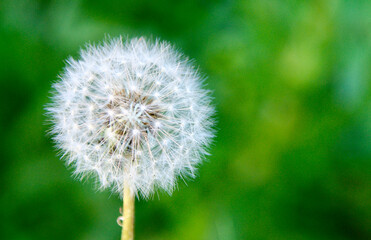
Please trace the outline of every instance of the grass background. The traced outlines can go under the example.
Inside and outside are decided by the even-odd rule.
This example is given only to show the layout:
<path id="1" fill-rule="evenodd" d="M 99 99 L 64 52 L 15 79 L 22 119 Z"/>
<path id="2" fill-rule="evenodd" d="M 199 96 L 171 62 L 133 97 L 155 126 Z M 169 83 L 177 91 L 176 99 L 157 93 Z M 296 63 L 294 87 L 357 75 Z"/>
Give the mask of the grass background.
<path id="1" fill-rule="evenodd" d="M 0 7 L 0 169 L 0 239 L 90 239 L 119 239 L 120 229 L 116 223 L 121 203 L 117 196 L 111 195 L 109 191 L 97 192 L 92 182 L 81 183 L 70 177 L 70 172 L 57 157 L 50 138 L 45 136 L 46 129 L 43 106 L 47 103 L 51 84 L 62 69 L 68 56 L 78 56 L 78 50 L 86 41 L 96 42 L 104 39 L 105 34 L 118 35 L 157 37 L 171 42 L 196 61 L 208 77 L 207 84 L 214 92 L 218 124 L 218 134 L 210 157 L 199 169 L 198 178 L 185 184 L 181 182 L 172 196 L 160 193 L 149 201 L 139 200 L 136 206 L 136 239 L 222 240 L 247 239 L 371 239 L 371 6 L 370 1 L 321 0 L 313 1 L 265 0 L 247 1 L 230 0 L 205 1 L 136 0 L 124 1 L 66 1 L 0 0 Z"/>

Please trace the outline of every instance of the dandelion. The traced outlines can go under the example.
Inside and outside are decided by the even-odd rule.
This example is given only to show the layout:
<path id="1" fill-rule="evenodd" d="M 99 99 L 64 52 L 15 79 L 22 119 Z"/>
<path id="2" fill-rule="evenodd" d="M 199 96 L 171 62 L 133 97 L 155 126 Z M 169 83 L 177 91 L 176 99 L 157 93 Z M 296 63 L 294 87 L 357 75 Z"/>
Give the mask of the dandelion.
<path id="1" fill-rule="evenodd" d="M 54 84 L 54 91 L 51 104 L 46 108 L 53 122 L 51 133 L 67 164 L 73 166 L 74 174 L 82 179 L 88 176 L 95 177 L 100 189 L 108 188 L 124 197 L 124 227 L 130 236 L 124 239 L 132 239 L 133 217 L 134 196 L 150 197 L 157 189 L 162 189 L 171 194 L 179 177 L 194 177 L 196 168 L 206 154 L 213 135 L 212 127 L 213 121 L 211 117 L 214 111 L 208 91 L 203 88 L 203 79 L 194 67 L 168 43 L 159 41 L 151 42 L 142 38 L 123 41 L 122 38 L 108 40 L 100 45 L 89 45 L 81 51 L 79 60 L 70 59 L 59 81 Z"/>

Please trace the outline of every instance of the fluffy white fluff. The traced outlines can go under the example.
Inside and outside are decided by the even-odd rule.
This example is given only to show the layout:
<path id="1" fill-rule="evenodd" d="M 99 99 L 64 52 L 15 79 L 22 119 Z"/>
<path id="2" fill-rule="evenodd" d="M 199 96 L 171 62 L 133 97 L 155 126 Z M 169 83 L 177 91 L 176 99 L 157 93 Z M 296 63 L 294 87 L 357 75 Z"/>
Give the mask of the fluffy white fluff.
<path id="1" fill-rule="evenodd" d="M 150 196 L 157 187 L 171 193 L 179 176 L 189 176 L 194 177 L 195 169 L 202 159 L 213 135 L 212 130 L 213 121 L 211 117 L 214 111 L 208 91 L 202 88 L 202 79 L 195 68 L 166 42 L 151 42 L 142 38 L 123 41 L 119 38 L 110 40 L 98 46 L 88 45 L 80 54 L 80 60 L 70 59 L 59 81 L 54 84 L 54 91 L 51 104 L 47 108 L 53 123 L 52 132 L 55 142 L 62 152 L 67 164 L 74 166 L 74 174 L 82 178 L 86 176 L 96 176 L 102 190 L 108 187 L 122 195 L 123 185 L 127 184 L 136 195 Z"/>

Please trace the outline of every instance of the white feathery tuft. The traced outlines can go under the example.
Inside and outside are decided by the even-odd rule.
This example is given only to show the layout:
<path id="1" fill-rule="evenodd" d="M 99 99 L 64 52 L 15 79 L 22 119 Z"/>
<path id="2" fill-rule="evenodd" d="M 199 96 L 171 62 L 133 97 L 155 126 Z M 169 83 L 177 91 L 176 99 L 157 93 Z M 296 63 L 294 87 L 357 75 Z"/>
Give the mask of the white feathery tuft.
<path id="1" fill-rule="evenodd" d="M 213 137 L 213 116 L 214 112 L 209 91 L 203 89 L 203 79 L 194 67 L 168 43 L 159 41 L 151 42 L 142 38 L 123 41 L 122 38 L 115 38 L 97 46 L 89 44 L 80 54 L 80 60 L 70 59 L 59 81 L 54 84 L 52 103 L 46 108 L 53 124 L 51 131 L 58 148 L 62 150 L 64 160 L 74 168 L 74 174 L 82 178 L 92 175 L 96 177 L 101 189 L 110 188 L 121 195 L 125 183 L 133 193 L 147 198 L 157 189 L 163 189 L 171 194 L 179 176 L 194 176 L 197 166 L 202 160 Z"/>

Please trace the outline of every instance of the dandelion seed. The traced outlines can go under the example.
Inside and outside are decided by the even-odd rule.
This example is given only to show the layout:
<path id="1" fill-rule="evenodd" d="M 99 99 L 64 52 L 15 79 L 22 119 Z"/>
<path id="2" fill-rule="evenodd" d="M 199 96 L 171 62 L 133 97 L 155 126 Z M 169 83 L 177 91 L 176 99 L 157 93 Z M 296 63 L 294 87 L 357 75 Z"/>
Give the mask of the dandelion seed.
<path id="1" fill-rule="evenodd" d="M 74 174 L 81 177 L 94 175 L 98 181 L 101 189 L 108 188 L 122 196 L 124 186 L 128 186 L 131 193 L 146 198 L 153 194 L 156 189 L 162 189 L 170 194 L 174 188 L 178 177 L 193 176 L 197 166 L 202 160 L 213 136 L 212 129 L 213 121 L 211 117 L 214 111 L 208 91 L 203 89 L 203 80 L 186 59 L 167 43 L 158 41 L 151 42 L 142 38 L 123 41 L 119 38 L 109 40 L 98 46 L 90 45 L 83 49 L 79 60 L 70 59 L 59 81 L 54 84 L 55 91 L 51 103 L 47 108 L 53 122 L 52 133 L 57 146 L 61 149 L 66 162 L 74 167 Z"/>

